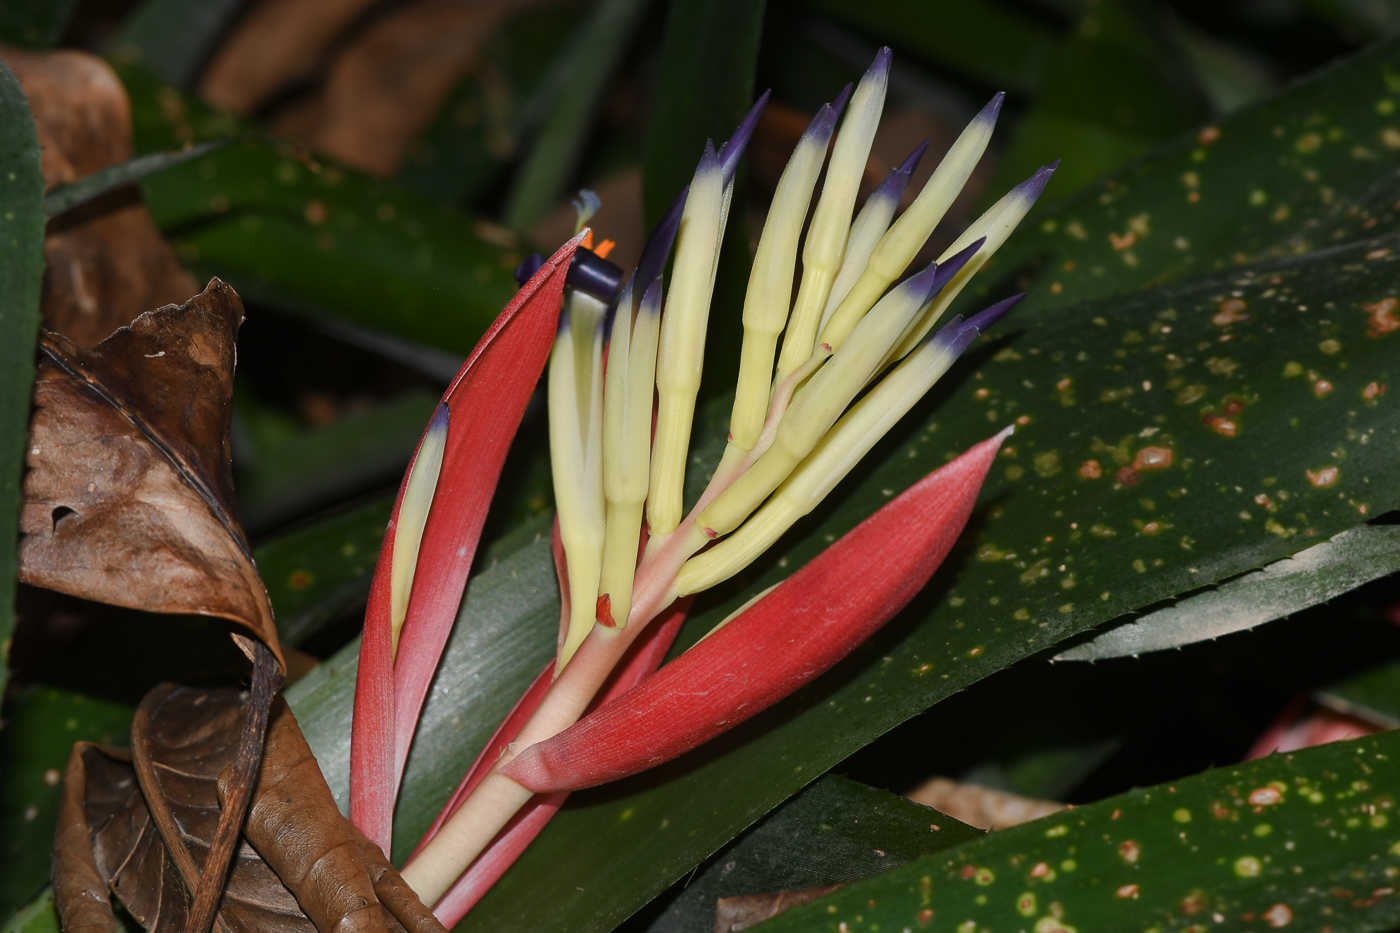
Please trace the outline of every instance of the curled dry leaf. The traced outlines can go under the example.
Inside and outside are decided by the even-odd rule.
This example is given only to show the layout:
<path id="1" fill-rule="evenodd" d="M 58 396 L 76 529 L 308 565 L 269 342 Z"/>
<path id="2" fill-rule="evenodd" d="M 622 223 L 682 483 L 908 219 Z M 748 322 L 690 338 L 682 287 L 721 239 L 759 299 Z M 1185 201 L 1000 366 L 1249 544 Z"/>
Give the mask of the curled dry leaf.
<path id="1" fill-rule="evenodd" d="M 202 690 L 163 684 L 143 700 L 134 728 L 132 753 L 81 743 L 74 748 L 65 777 L 54 856 L 55 901 L 66 933 L 109 933 L 116 930 L 108 889 L 146 929 L 158 933 L 182 931 L 187 923 L 189 879 L 204 868 L 235 755 L 237 729 L 247 716 L 248 694 L 229 689 Z M 242 843 L 236 854 L 215 922 L 223 933 L 441 933 L 442 929 L 380 852 L 342 818 L 290 710 L 280 699 L 274 703 L 265 754 Z"/>
<path id="2" fill-rule="evenodd" d="M 932 777 L 905 795 L 909 799 L 942 812 L 972 826 L 986 830 L 1006 828 L 1034 820 L 1065 809 L 1065 804 L 1057 802 L 1024 797 L 1011 793 L 953 781 L 943 777 Z"/>
<path id="3" fill-rule="evenodd" d="M 230 287 L 215 279 L 203 293 L 182 306 L 149 311 L 96 346 L 85 350 L 55 333 L 41 335 L 21 516 L 20 579 L 24 582 L 98 601 L 154 612 L 200 614 L 228 619 L 281 657 L 270 604 L 239 521 L 232 483 L 229 439 L 236 331 L 243 318 L 241 301 Z"/>
<path id="4" fill-rule="evenodd" d="M 788 890 L 765 894 L 745 895 L 717 899 L 714 933 L 736 933 L 754 926 L 795 906 L 813 901 L 844 886 L 836 884 L 796 890 Z"/>
<path id="5" fill-rule="evenodd" d="M 329 66 L 324 84 L 310 95 L 285 107 L 271 118 L 275 128 L 355 167 L 374 174 L 389 175 L 397 169 L 414 138 L 430 123 L 457 82 L 469 71 L 486 41 L 508 16 L 552 3 L 558 0 L 418 0 L 389 9 L 359 32 L 348 37 Z M 328 14 L 336 4 L 326 3 Z"/>
<path id="6" fill-rule="evenodd" d="M 129 186 L 52 222 L 46 237 L 42 305 L 44 326 L 84 346 L 94 345 L 150 307 L 187 300 L 198 289 L 155 226 L 135 187 Z M 132 158 L 130 105 L 123 86 L 110 67 L 99 57 L 79 51 L 35 52 L 0 46 L 0 56 L 15 74 L 34 114 L 42 155 L 42 170 L 48 191 Z"/>
<path id="7" fill-rule="evenodd" d="M 188 304 L 149 311 L 93 348 L 84 349 L 59 334 L 41 335 L 20 519 L 19 576 L 21 581 L 88 599 L 154 612 L 201 614 L 227 619 L 241 630 L 233 639 L 254 662 L 254 692 L 245 723 L 224 738 L 238 746 L 236 789 L 212 839 L 210 865 L 201 880 L 187 861 L 176 860 L 195 894 L 188 933 L 204 933 L 212 919 L 261 754 L 268 707 L 285 671 L 269 601 L 238 518 L 231 477 L 230 430 L 236 333 L 243 316 L 241 302 L 231 288 L 216 280 Z"/>

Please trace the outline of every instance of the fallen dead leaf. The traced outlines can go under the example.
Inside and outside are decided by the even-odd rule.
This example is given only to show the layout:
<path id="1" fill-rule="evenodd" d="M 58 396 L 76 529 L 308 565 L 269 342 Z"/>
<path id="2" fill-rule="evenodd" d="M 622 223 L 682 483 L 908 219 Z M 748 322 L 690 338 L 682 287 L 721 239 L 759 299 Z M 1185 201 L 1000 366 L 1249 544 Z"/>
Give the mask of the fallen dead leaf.
<path id="1" fill-rule="evenodd" d="M 252 114 L 282 91 L 312 78 L 322 66 L 327 53 L 340 35 L 379 0 L 266 0 L 252 5 L 218 49 L 201 78 L 199 91 L 213 105 L 244 116 Z"/>
<path id="2" fill-rule="evenodd" d="M 156 228 L 134 185 L 73 211 L 52 223 L 46 237 L 42 308 L 44 326 L 69 338 L 80 346 L 92 346 L 149 308 L 186 300 L 198 290 Z M 131 113 L 125 90 L 111 68 L 97 56 L 77 51 L 31 52 L 0 45 L 0 56 L 16 75 L 33 112 L 42 153 L 42 167 L 47 191 L 131 158 Z"/>
<path id="3" fill-rule="evenodd" d="M 737 933 L 794 907 L 815 900 L 841 888 L 840 884 L 794 890 L 789 890 L 765 894 L 747 895 L 717 899 L 714 933 Z"/>
<path id="4" fill-rule="evenodd" d="M 181 306 L 169 306 L 145 313 L 95 347 L 85 349 L 57 334 L 42 334 L 21 515 L 20 578 L 23 582 L 94 600 L 148 611 L 208 615 L 227 619 L 280 654 L 270 603 L 256 570 L 238 515 L 231 476 L 229 439 L 236 332 L 244 314 L 234 289 L 215 279 L 203 293 Z"/>
<path id="5" fill-rule="evenodd" d="M 275 128 L 355 167 L 374 174 L 391 175 L 398 167 L 416 136 L 433 119 L 457 82 L 466 74 L 488 38 L 508 15 L 556 3 L 560 0 L 416 0 L 387 12 L 344 43 L 328 70 L 324 84 L 308 97 L 289 105 L 272 117 Z"/>
<path id="6" fill-rule="evenodd" d="M 1066 805 L 1058 802 L 1039 800 L 969 784 L 961 784 L 943 777 L 934 777 L 905 795 L 908 799 L 933 808 L 963 822 L 984 830 L 1001 829 L 1027 822 L 1065 809 Z"/>
<path id="7" fill-rule="evenodd" d="M 66 774 L 55 845 L 54 898 L 66 933 L 116 933 L 109 890 L 145 928 L 156 933 L 183 931 L 188 916 L 188 893 L 208 861 L 208 843 L 223 804 L 237 743 L 230 739 L 247 716 L 248 694 L 231 689 L 206 690 L 163 684 L 145 697 L 134 723 L 132 753 L 81 743 L 74 747 Z M 273 707 L 264 757 L 245 831 L 219 904 L 215 927 L 227 933 L 441 933 L 442 929 L 380 852 L 342 817 L 289 708 L 279 699 Z"/>

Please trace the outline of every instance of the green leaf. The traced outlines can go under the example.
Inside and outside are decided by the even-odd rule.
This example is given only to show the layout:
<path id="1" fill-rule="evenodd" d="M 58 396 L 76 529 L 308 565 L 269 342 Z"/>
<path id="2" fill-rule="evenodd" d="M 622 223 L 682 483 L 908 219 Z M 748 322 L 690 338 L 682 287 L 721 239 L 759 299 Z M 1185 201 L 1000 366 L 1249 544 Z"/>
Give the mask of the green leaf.
<path id="1" fill-rule="evenodd" d="M 1359 245 L 1254 270 L 1254 277 L 1217 277 L 1085 306 L 1070 314 L 1034 317 L 973 375 L 955 376 L 932 417 L 883 446 L 883 457 L 751 573 L 697 608 L 679 643 L 692 641 L 759 589 L 782 578 L 900 489 L 1008 421 L 1029 417 L 991 477 L 963 545 L 909 610 L 834 671 L 788 700 L 685 758 L 595 795 L 579 795 L 464 922 L 462 929 L 553 929 L 551 916 L 569 916 L 572 929 L 605 929 L 790 793 L 899 722 L 976 681 L 1064 638 L 1172 595 L 1270 562 L 1363 521 L 1358 504 L 1380 512 L 1400 501 L 1400 479 L 1389 466 L 1400 441 L 1400 416 L 1363 398 L 1369 381 L 1387 382 L 1400 368 L 1384 340 L 1366 337 L 1367 316 L 1356 303 L 1373 300 L 1393 283 L 1392 259 L 1363 260 L 1380 243 Z M 1236 437 L 1223 436 L 1201 422 L 1202 414 L 1236 396 L 1249 401 Z M 1241 290 L 1257 316 L 1227 329 L 1213 323 L 1219 294 Z M 1132 487 L 1114 481 L 1114 472 L 1136 460 L 1145 447 L 1172 451 L 1171 467 L 1140 471 Z M 1335 465 L 1338 452 L 1346 456 L 1333 486 L 1313 486 L 1306 474 Z M 1346 372 L 1318 344 L 1334 338 L 1351 353 Z M 1306 374 L 1309 368 L 1337 382 L 1321 399 Z M 1253 499 L 1265 491 L 1284 506 L 1276 518 Z M 1087 460 L 1100 461 L 1100 479 L 1085 479 L 1079 472 Z M 558 894 L 547 906 L 529 895 L 543 884 Z M 1321 308 L 1331 300 L 1337 312 L 1299 314 L 1296 303 Z M 1301 361 L 1302 375 L 1284 378 L 1286 364 Z"/>
<path id="2" fill-rule="evenodd" d="M 659 76 L 647 132 L 644 162 L 644 204 L 648 230 L 661 219 L 683 187 L 689 184 L 708 138 L 718 145 L 728 138 L 754 101 L 754 79 L 765 4 L 748 0 L 678 0 L 670 4 Z M 730 227 L 738 222 L 731 216 Z"/>
<path id="3" fill-rule="evenodd" d="M 906 51 L 1000 89 L 1024 93 L 1032 92 L 1039 86 L 1058 37 L 1038 20 L 999 0 L 977 0 L 958 4 L 956 11 L 915 0 L 863 4 L 857 0 L 818 0 L 817 7 L 829 15 L 874 36 L 901 51 Z"/>
<path id="4" fill-rule="evenodd" d="M 327 623 L 366 599 L 380 546 L 393 504 L 393 496 L 382 497 L 273 538 L 255 548 L 254 555 L 275 610 L 279 636 L 285 644 L 297 646 Z"/>
<path id="5" fill-rule="evenodd" d="M 1366 337 L 1369 316 L 1358 307 L 1390 287 L 1396 253 L 1366 261 L 1394 237 L 1227 276 L 1160 288 L 1060 315 L 1033 317 L 1019 334 L 973 355 L 979 371 L 957 370 L 932 417 L 884 445 L 881 458 L 751 573 L 698 606 L 680 644 L 693 641 L 755 591 L 786 575 L 896 492 L 1010 419 L 1029 417 L 988 483 L 965 543 L 906 613 L 831 674 L 707 747 L 655 771 L 598 792 L 579 794 L 463 924 L 462 929 L 559 929 L 607 930 L 812 778 L 899 722 L 980 679 L 1064 638 L 1170 596 L 1271 562 L 1364 520 L 1358 504 L 1380 512 L 1400 502 L 1400 477 L 1389 467 L 1400 440 L 1400 416 L 1365 388 L 1400 375 L 1388 337 Z M 543 539 L 474 579 L 412 755 L 398 819 L 397 852 L 404 854 L 515 697 L 551 654 L 556 618 L 554 573 Z M 333 786 L 343 796 L 353 649 L 293 688 L 294 704 Z M 1115 482 L 1114 473 L 1136 461 L 1144 448 L 1173 451 L 1170 467 L 1139 471 L 1132 486 Z M 1223 326 L 1214 322 L 1220 293 L 1240 290 L 1255 316 Z M 1235 437 L 1218 433 L 1200 419 L 1232 399 L 1244 400 Z M 723 403 L 707 419 L 709 462 L 722 445 Z M 1332 485 L 1313 485 L 1306 474 L 1341 464 Z M 1086 460 L 1099 461 L 1099 479 L 1080 475 Z M 1276 514 L 1254 500 L 1263 492 L 1282 507 Z M 1334 383 L 1321 397 L 1309 371 Z"/>
<path id="6" fill-rule="evenodd" d="M 718 853 L 682 885 L 661 899 L 665 903 L 655 919 L 644 927 L 647 933 L 680 933 L 711 928 L 718 898 L 816 887 L 869 877 L 925 854 L 940 851 L 982 836 L 982 831 L 902 797 L 830 773 L 819 779 Z"/>
<path id="7" fill-rule="evenodd" d="M 1358 31 L 1369 38 L 1392 36 L 1400 32 L 1400 3 L 1395 0 L 1309 0 L 1308 5 L 1335 21 Z"/>
<path id="8" fill-rule="evenodd" d="M 1022 116 L 987 190 L 988 203 L 1041 166 L 1060 158 L 1061 165 L 1042 196 L 1047 204 L 1066 195 L 1101 175 L 1117 169 L 1207 118 L 1207 105 L 1164 37 L 1160 11 L 1125 0 L 1109 0 L 1092 6 L 1049 55 L 1040 89 Z"/>
<path id="9" fill-rule="evenodd" d="M 683 759 L 618 785 L 575 796 L 534 845 L 460 926 L 464 930 L 606 930 L 686 873 L 764 813 L 874 737 L 953 693 L 1058 641 L 1171 596 L 1257 568 L 1352 527 L 1400 502 L 1400 478 L 1391 467 L 1400 438 L 1400 419 L 1376 388 L 1397 378 L 1393 332 L 1367 337 L 1377 303 L 1392 294 L 1400 238 L 1392 236 L 1014 321 L 995 344 L 983 344 L 833 498 L 748 573 L 699 603 L 678 646 L 692 642 L 757 590 L 782 578 L 903 488 L 1010 420 L 1027 418 L 991 478 L 962 546 L 912 607 L 846 662 L 796 696 Z M 419 738 L 400 812 L 399 854 L 423 822 L 414 813 L 434 810 L 519 691 L 548 658 L 554 636 L 554 577 L 545 542 L 528 547 L 473 582 L 454 644 L 473 644 L 472 662 L 439 675 L 428 702 L 437 739 Z M 352 666 L 329 665 L 298 711 L 342 795 Z M 694 477 L 702 480 L 725 436 L 724 402 L 717 402 L 699 433 Z M 1137 472 L 1132 486 L 1114 480 L 1146 447 L 1172 451 L 1171 466 Z M 1221 316 L 1225 299 L 1243 301 L 1248 317 Z M 1306 474 L 1340 467 L 1332 485 L 1314 484 Z M 1234 435 L 1219 431 L 1226 407 L 1236 419 Z M 486 670 L 506 684 L 494 690 L 475 678 Z M 413 776 L 441 766 L 439 784 Z M 1262 493 L 1281 506 L 1277 514 L 1255 500 Z M 1143 466 L 1161 466 L 1162 454 L 1149 451 Z M 489 573 L 496 595 L 481 592 Z"/>
<path id="10" fill-rule="evenodd" d="M 472 578 L 424 708 L 408 762 L 395 816 L 394 857 L 401 863 L 446 801 L 479 750 L 555 652 L 558 626 L 558 593 L 549 538 L 546 534 Z M 359 647 L 358 638 L 288 689 L 285 694 L 342 810 L 347 810 L 350 721 Z"/>
<path id="11" fill-rule="evenodd" d="M 134 709 L 129 705 L 91 698 L 78 693 L 44 687 L 29 687 L 11 694 L 6 703 L 7 728 L 0 735 L 0 916 L 6 916 L 30 900 L 49 879 L 49 857 L 61 790 L 61 775 L 74 742 L 91 741 L 109 745 L 125 745 Z"/>
<path id="12" fill-rule="evenodd" d="M 224 145 L 227 141 L 213 140 L 175 152 L 147 154 L 101 170 L 75 182 L 62 186 L 46 194 L 44 204 L 46 215 L 52 218 L 122 186 L 168 168 L 199 157 Z"/>
<path id="13" fill-rule="evenodd" d="M 16 911 L 0 928 L 0 933 L 61 933 L 51 889 L 47 888 L 28 904 Z"/>
<path id="14" fill-rule="evenodd" d="M 245 0 L 146 0 L 128 16 L 110 51 L 112 57 L 127 64 L 139 64 L 176 86 L 187 87 L 192 85 L 205 61 L 229 25 L 245 4 Z"/>
<path id="15" fill-rule="evenodd" d="M 15 623 L 16 533 L 33 372 L 33 355 L 40 315 L 40 291 L 44 265 L 42 252 L 45 222 L 40 154 L 33 119 L 19 85 L 10 69 L 0 62 L 0 346 L 0 529 L 5 529 L 0 542 L 0 647 L 6 658 L 0 665 L 0 691 L 7 680 L 9 640 Z"/>
<path id="16" fill-rule="evenodd" d="M 1098 634 L 1091 640 L 1059 653 L 1054 660 L 1088 661 L 1131 656 L 1173 648 L 1246 630 L 1329 600 L 1400 568 L 1400 526 L 1361 526 L 1212 589 L 1185 597 L 1180 601 Z"/>
<path id="17" fill-rule="evenodd" d="M 1219 122 L 1176 140 L 1135 166 L 1083 190 L 1040 214 L 1015 235 L 992 262 L 1003 275 L 1037 262 L 1027 299 L 1015 313 L 1063 307 L 1081 301 L 1375 236 L 1396 228 L 1395 191 L 1400 172 L 1395 159 L 1400 139 L 1400 41 L 1394 39 L 1310 77 L 1269 101 L 1240 110 Z"/>
<path id="18" fill-rule="evenodd" d="M 330 315 L 466 355 L 516 291 L 513 270 L 523 256 L 511 234 L 387 183 L 376 182 L 354 171 L 264 143 L 236 143 L 143 180 L 148 207 L 184 261 L 284 309 L 316 315 Z M 137 151 L 167 150 L 207 139 L 241 135 L 244 125 L 179 95 L 138 68 L 119 70 L 132 101 L 135 144 Z"/>
<path id="19" fill-rule="evenodd" d="M 921 859 L 787 912 L 754 928 L 769 933 L 791 930 L 871 931 L 938 924 L 937 928 L 1071 930 L 1181 929 L 1189 923 L 1224 931 L 1287 927 L 1302 930 L 1364 931 L 1389 929 L 1400 920 L 1400 898 L 1392 896 L 1400 869 L 1400 844 L 1394 840 L 1395 800 L 1400 791 L 1400 734 L 1390 733 L 1213 770 L 1166 785 L 1140 790 L 986 836 L 947 853 Z"/>
<path id="20" fill-rule="evenodd" d="M 50 48 L 58 43 L 77 5 L 77 0 L 7 0 L 0 8 L 0 41 L 28 48 Z"/>
<path id="21" fill-rule="evenodd" d="M 354 411 L 321 428 L 300 432 L 283 442 L 262 447 L 255 452 L 252 462 L 236 473 L 239 503 L 245 524 L 255 532 L 318 506 L 326 505 L 378 482 L 394 482 L 405 468 L 437 404 L 437 397 L 425 391 L 412 391 L 362 410 Z"/>
<path id="22" fill-rule="evenodd" d="M 504 223 L 520 231 L 530 226 L 562 196 L 594 128 L 594 120 L 604 92 L 617 69 L 638 22 L 647 5 L 647 0 L 600 0 L 570 42 L 568 49 L 558 58 L 546 83 L 558 85 L 559 91 L 548 116 L 515 178 L 503 212 Z"/>
<path id="23" fill-rule="evenodd" d="M 648 230 L 658 222 L 691 179 L 708 138 L 717 146 L 730 137 L 756 98 L 754 85 L 765 6 L 761 0 L 676 0 L 670 4 L 661 58 L 662 66 L 652 104 L 644 155 L 644 209 Z M 750 263 L 748 214 L 745 197 L 746 173 L 742 166 L 735 182 L 713 293 L 706 343 L 713 347 L 737 347 L 742 338 L 741 314 Z M 710 398 L 729 390 L 738 374 L 738 354 L 712 353 L 706 358 L 700 397 Z"/>
<path id="24" fill-rule="evenodd" d="M 1392 660 L 1367 669 L 1318 691 L 1317 698 L 1331 708 L 1368 720 L 1385 729 L 1400 729 L 1400 661 Z"/>
<path id="25" fill-rule="evenodd" d="M 521 146 L 521 136 L 532 127 L 532 104 L 550 68 L 581 18 L 577 9 L 533 9 L 508 21 L 488 38 L 471 73 L 452 93 L 433 122 L 411 146 L 396 178 L 402 185 L 441 202 L 462 205 L 489 193 L 503 181 Z"/>

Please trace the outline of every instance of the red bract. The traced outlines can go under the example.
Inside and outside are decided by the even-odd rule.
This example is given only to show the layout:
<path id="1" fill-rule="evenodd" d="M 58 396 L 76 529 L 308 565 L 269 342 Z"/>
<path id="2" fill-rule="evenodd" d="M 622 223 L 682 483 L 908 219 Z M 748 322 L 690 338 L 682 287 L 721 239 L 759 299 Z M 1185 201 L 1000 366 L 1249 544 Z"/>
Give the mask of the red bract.
<path id="1" fill-rule="evenodd" d="M 820 675 L 860 645 L 912 599 L 944 559 L 970 515 L 979 489 L 1008 430 L 979 444 L 894 499 L 749 608 L 652 677 L 555 736 L 528 748 L 502 770 L 504 774 L 535 793 L 579 790 L 628 776 L 676 757 L 758 713 Z"/>
<path id="2" fill-rule="evenodd" d="M 556 332 L 566 274 L 574 252 L 583 237 L 581 233 L 553 255 L 517 294 L 478 343 L 441 401 L 450 414 L 441 469 L 421 539 L 418 563 L 396 659 L 392 643 L 390 598 L 394 539 L 412 464 L 400 489 L 377 564 L 368 603 L 357 676 L 352 733 L 350 792 L 351 819 L 387 853 L 390 848 L 393 806 L 407 754 L 426 693 L 456 615 L 482 527 L 509 446 L 543 369 Z"/>
<path id="3" fill-rule="evenodd" d="M 433 908 L 434 915 L 448 928 L 453 927 L 484 895 L 550 821 L 568 797 L 567 792 L 538 795 L 517 813 L 486 849 L 448 890 Z M 599 705 L 620 697 L 658 669 L 679 632 L 692 600 L 686 597 L 673 605 L 655 621 L 631 648 L 600 698 Z M 500 756 L 538 705 L 551 680 L 553 665 L 552 661 L 515 707 L 474 764 L 449 803 L 427 832 L 417 848 L 422 848 Z"/>

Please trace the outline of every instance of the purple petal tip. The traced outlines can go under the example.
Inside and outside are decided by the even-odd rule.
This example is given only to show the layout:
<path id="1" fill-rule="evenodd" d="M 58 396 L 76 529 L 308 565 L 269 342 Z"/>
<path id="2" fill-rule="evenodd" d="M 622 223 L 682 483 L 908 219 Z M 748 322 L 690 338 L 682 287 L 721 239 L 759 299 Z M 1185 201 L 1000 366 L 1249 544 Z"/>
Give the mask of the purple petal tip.
<path id="1" fill-rule="evenodd" d="M 449 405 L 444 401 L 439 404 L 431 420 L 428 429 L 428 433 L 434 433 L 447 430 L 450 418 Z"/>
<path id="2" fill-rule="evenodd" d="M 1004 92 L 997 92 L 979 114 L 978 118 L 995 122 L 998 117 L 1006 96 Z"/>
<path id="3" fill-rule="evenodd" d="M 635 271 L 633 281 L 642 283 L 644 288 L 659 280 L 677 235 L 689 191 L 688 186 L 680 192 L 673 204 L 653 231 L 644 248 Z"/>
<path id="4" fill-rule="evenodd" d="M 1019 293 L 996 303 L 968 319 L 963 326 L 963 330 L 974 329 L 979 333 L 984 333 L 1000 320 L 1025 298 L 1026 293 Z"/>
<path id="5" fill-rule="evenodd" d="M 647 287 L 641 303 L 640 309 L 642 313 L 657 313 L 660 309 L 662 302 L 662 284 L 659 277 L 651 282 Z"/>
<path id="6" fill-rule="evenodd" d="M 930 144 L 930 140 L 925 139 L 900 165 L 890 170 L 877 189 L 869 196 L 873 199 L 878 198 L 887 198 L 896 203 L 901 199 L 912 177 L 912 172 Z"/>
<path id="7" fill-rule="evenodd" d="M 931 139 L 927 138 L 922 141 L 901 164 L 896 171 L 911 173 L 919 163 L 931 143 Z"/>
<path id="8" fill-rule="evenodd" d="M 833 101 L 830 105 L 833 111 L 834 117 L 839 117 L 848 101 L 853 89 L 853 85 L 848 83 Z"/>
<path id="9" fill-rule="evenodd" d="M 771 90 L 764 92 L 750 109 L 729 140 L 720 147 L 718 154 L 724 175 L 724 180 L 727 185 L 733 178 L 741 158 L 771 95 Z"/>
<path id="10" fill-rule="evenodd" d="M 882 73 L 887 74 L 891 66 L 893 53 L 891 47 L 885 46 L 878 51 L 876 56 L 866 74 L 868 76 L 880 74 Z"/>
<path id="11" fill-rule="evenodd" d="M 985 242 L 985 237 L 978 239 L 962 250 L 937 265 L 937 273 L 931 283 L 927 300 L 931 299 L 952 277 L 956 275 L 977 252 Z"/>
<path id="12" fill-rule="evenodd" d="M 543 266 L 544 257 L 538 253 L 534 253 L 527 256 L 517 267 L 514 274 L 518 286 L 523 287 L 539 270 Z"/>

